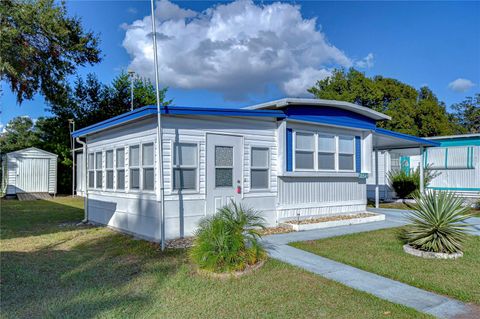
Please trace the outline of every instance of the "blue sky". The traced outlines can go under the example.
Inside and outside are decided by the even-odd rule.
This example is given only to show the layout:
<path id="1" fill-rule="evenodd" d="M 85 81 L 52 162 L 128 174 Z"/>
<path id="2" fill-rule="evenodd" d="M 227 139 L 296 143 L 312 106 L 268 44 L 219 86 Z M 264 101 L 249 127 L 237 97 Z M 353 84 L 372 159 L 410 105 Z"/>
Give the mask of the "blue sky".
<path id="1" fill-rule="evenodd" d="M 174 105 L 191 106 L 237 107 L 287 96 L 305 96 L 304 88 L 314 84 L 314 80 L 326 76 L 336 66 L 353 66 L 369 75 L 380 75 L 396 78 L 416 87 L 427 84 L 448 106 L 480 91 L 480 2 L 339 2 L 303 1 L 276 3 L 272 2 L 252 3 L 243 0 L 236 3 L 205 1 L 184 1 L 171 3 L 164 1 L 158 6 L 158 31 L 166 39 L 159 42 L 162 84 L 170 87 L 168 97 L 174 100 Z M 95 66 L 78 69 L 80 76 L 94 71 L 102 82 L 109 82 L 123 69 L 132 68 L 143 76 L 152 76 L 148 38 L 150 1 L 67 1 L 68 13 L 82 17 L 84 27 L 100 35 L 103 61 Z M 13 116 L 26 115 L 35 118 L 48 114 L 45 110 L 46 105 L 40 96 L 19 106 L 6 84 L 2 83 L 3 90 L 1 123 L 6 124 Z"/>

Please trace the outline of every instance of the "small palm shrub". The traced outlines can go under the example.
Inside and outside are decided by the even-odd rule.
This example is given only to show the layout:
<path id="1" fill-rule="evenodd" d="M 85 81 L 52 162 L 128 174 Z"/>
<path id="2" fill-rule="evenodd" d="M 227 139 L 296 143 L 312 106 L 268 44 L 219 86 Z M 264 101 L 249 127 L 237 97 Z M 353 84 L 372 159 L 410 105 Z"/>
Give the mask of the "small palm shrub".
<path id="1" fill-rule="evenodd" d="M 403 241 L 413 247 L 421 250 L 440 253 L 453 253 L 462 251 L 462 245 L 468 235 L 467 227 L 470 225 L 464 221 L 471 216 L 469 212 L 469 207 L 465 206 L 463 200 L 453 193 L 447 192 L 428 192 L 422 195 L 417 192 L 414 196 L 416 203 L 410 207 L 413 209 L 408 218 L 410 223 L 401 230 L 400 236 Z"/>
<path id="2" fill-rule="evenodd" d="M 390 185 L 394 190 L 399 198 L 412 198 L 414 192 L 419 190 L 420 186 L 420 170 L 417 166 L 417 168 L 408 173 L 404 170 L 393 170 L 387 173 L 387 177 Z M 429 184 L 438 174 L 431 170 L 430 165 L 426 165 L 428 166 L 424 170 L 424 184 L 426 188 Z"/>
<path id="3" fill-rule="evenodd" d="M 193 246 L 190 251 L 190 256 L 193 262 L 197 264 L 199 268 L 215 272 L 223 272 L 236 271 L 245 269 L 247 265 L 252 265 L 266 258 L 266 253 L 259 240 L 261 236 L 259 230 L 265 228 L 265 219 L 259 215 L 259 212 L 244 207 L 232 201 L 230 204 L 219 209 L 215 215 L 205 218 L 200 222 L 198 230 L 196 232 L 196 238 Z"/>

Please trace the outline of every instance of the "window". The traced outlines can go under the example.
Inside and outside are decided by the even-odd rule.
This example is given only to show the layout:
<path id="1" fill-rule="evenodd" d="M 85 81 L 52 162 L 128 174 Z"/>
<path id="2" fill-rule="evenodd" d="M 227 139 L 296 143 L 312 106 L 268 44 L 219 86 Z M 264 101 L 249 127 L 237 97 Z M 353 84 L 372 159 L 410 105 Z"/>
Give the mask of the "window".
<path id="1" fill-rule="evenodd" d="M 125 149 L 121 148 L 116 150 L 116 173 L 117 175 L 116 188 L 122 191 L 125 187 Z"/>
<path id="2" fill-rule="evenodd" d="M 95 154 L 92 153 L 88 154 L 88 187 L 90 188 L 94 188 L 95 186 L 95 173 L 94 168 L 95 170 L 94 163 L 94 155 Z"/>
<path id="3" fill-rule="evenodd" d="M 113 150 L 108 150 L 110 151 L 106 151 L 106 188 L 109 189 L 113 189 L 113 178 L 114 174 L 113 169 Z"/>
<path id="4" fill-rule="evenodd" d="M 318 135 L 318 170 L 335 170 L 335 157 L 336 149 L 335 136 L 329 135 Z"/>
<path id="5" fill-rule="evenodd" d="M 252 147 L 251 152 L 251 186 L 250 184 L 251 189 L 268 189 L 269 185 L 269 148 L 264 148 Z"/>
<path id="6" fill-rule="evenodd" d="M 353 170 L 354 168 L 354 137 L 352 136 L 340 136 L 339 139 L 339 170 Z"/>
<path id="7" fill-rule="evenodd" d="M 215 146 L 215 187 L 233 187 L 233 147 L 229 146 Z"/>
<path id="8" fill-rule="evenodd" d="M 177 190 L 181 190 L 196 189 L 197 181 L 197 144 L 181 143 L 175 143 L 174 146 L 173 169 L 173 189 Z"/>
<path id="9" fill-rule="evenodd" d="M 142 144 L 142 156 L 143 188 L 145 190 L 154 190 L 154 147 L 152 142 L 148 144 Z"/>
<path id="10" fill-rule="evenodd" d="M 140 189 L 140 167 L 139 169 L 140 162 L 140 158 L 139 147 L 140 146 L 136 145 L 134 146 L 130 146 L 129 151 L 129 159 L 130 171 L 129 169 L 130 177 L 130 189 Z"/>
<path id="11" fill-rule="evenodd" d="M 295 169 L 314 169 L 314 153 L 315 149 L 314 142 L 314 136 L 313 134 L 297 132 L 295 142 Z"/>
<path id="12" fill-rule="evenodd" d="M 102 152 L 96 152 L 95 155 L 95 178 L 96 184 L 95 182 L 96 188 L 102 189 L 102 180 L 103 176 L 102 167 Z"/>

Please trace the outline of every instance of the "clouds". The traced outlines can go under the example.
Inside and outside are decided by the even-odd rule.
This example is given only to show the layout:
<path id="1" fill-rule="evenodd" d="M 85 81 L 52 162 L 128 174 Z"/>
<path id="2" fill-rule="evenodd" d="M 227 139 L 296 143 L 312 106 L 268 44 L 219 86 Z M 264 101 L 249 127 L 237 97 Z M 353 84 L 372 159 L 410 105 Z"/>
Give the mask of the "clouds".
<path id="1" fill-rule="evenodd" d="M 457 78 L 457 79 L 453 81 L 448 84 L 449 89 L 450 89 L 456 92 L 463 93 L 475 86 L 475 83 L 474 83 L 470 80 L 462 78 Z"/>
<path id="2" fill-rule="evenodd" d="M 184 9 L 166 0 L 157 1 L 156 10 L 159 66 L 161 85 L 185 89 L 205 89 L 222 93 L 226 99 L 235 100 L 243 99 L 250 94 L 266 92 L 268 85 L 275 85 L 289 95 L 296 96 L 303 96 L 307 94 L 306 89 L 314 85 L 316 81 L 329 75 L 333 67 L 369 67 L 373 66 L 373 53 L 359 61 L 352 60 L 340 49 L 328 42 L 326 35 L 319 30 L 315 19 L 303 19 L 299 6 L 283 3 L 274 3 L 266 5 L 257 5 L 248 0 L 240 0 L 226 4 L 217 5 L 202 12 Z M 126 30 L 123 45 L 132 58 L 129 68 L 143 76 L 154 78 L 151 32 L 151 17 L 147 16 L 122 27 Z"/>

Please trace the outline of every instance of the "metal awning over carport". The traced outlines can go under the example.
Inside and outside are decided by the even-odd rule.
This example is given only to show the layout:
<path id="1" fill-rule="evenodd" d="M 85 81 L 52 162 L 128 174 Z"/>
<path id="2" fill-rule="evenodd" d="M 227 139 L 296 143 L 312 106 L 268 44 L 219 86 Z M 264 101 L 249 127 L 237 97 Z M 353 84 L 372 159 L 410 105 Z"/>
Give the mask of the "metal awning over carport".
<path id="1" fill-rule="evenodd" d="M 418 149 L 418 153 L 421 157 L 420 163 L 424 163 L 424 147 L 432 147 L 439 146 L 440 143 L 422 138 L 406 134 L 395 132 L 380 128 L 376 128 L 373 132 L 373 141 L 372 141 L 375 158 L 374 162 L 375 168 L 375 207 L 379 208 L 379 178 L 378 155 L 378 151 L 387 150 L 387 151 L 405 149 Z M 420 192 L 424 192 L 424 165 L 420 164 Z"/>

